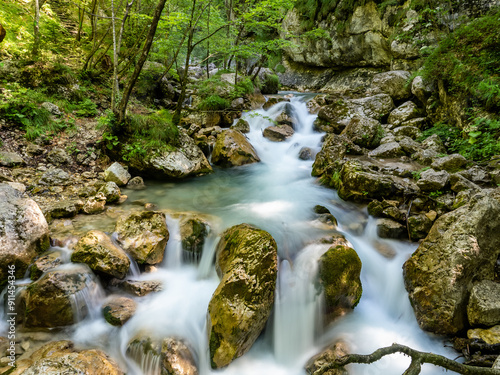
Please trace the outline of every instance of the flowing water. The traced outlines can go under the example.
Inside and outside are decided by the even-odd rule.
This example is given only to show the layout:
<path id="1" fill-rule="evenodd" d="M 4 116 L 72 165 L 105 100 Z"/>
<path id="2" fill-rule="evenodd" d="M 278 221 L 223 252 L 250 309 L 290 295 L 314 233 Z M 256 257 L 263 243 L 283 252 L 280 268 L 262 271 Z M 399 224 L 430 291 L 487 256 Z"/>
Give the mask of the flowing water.
<path id="1" fill-rule="evenodd" d="M 126 191 L 130 202 L 142 199 L 174 212 L 194 211 L 208 215 L 211 227 L 199 265 L 184 261 L 180 241 L 178 214 L 167 219 L 170 235 L 164 260 L 156 272 L 139 275 L 135 272 L 129 278 L 145 280 L 162 280 L 164 290 L 137 299 L 139 304 L 136 314 L 120 329 L 111 326 L 101 317 L 92 316 L 79 323 L 69 333 L 77 344 L 99 346 L 128 368 L 128 374 L 159 374 L 159 358 L 145 356 L 135 361 L 130 358 L 140 356 L 138 348 L 127 349 L 128 343 L 136 337 L 146 334 L 157 337 L 178 336 L 189 342 L 198 361 L 201 375 L 216 373 L 209 368 L 206 317 L 208 303 L 219 282 L 213 266 L 213 258 L 219 234 L 228 227 L 245 222 L 253 224 L 271 233 L 278 243 L 280 264 L 274 310 L 265 331 L 248 353 L 217 373 L 232 375 L 305 375 L 303 368 L 306 361 L 325 346 L 339 339 L 346 341 L 352 352 L 365 353 L 396 342 L 421 350 L 453 356 L 454 352 L 444 348 L 442 339 L 429 336 L 419 329 L 403 286 L 401 265 L 417 247 L 413 244 L 376 238 L 374 223 L 361 208 L 341 201 L 333 190 L 322 187 L 310 176 L 312 161 L 299 160 L 298 154 L 301 147 L 310 147 L 314 153 L 320 151 L 322 134 L 313 132 L 312 126 L 315 116 L 308 113 L 305 103 L 311 96 L 296 94 L 289 104 L 282 102 L 267 110 L 259 110 L 244 114 L 251 127 L 248 137 L 261 159 L 260 163 L 227 170 L 218 169 L 211 175 L 174 184 L 149 182 L 145 191 Z M 356 250 L 363 263 L 362 273 L 363 295 L 355 310 L 328 327 L 324 327 L 321 317 L 321 297 L 316 290 L 317 260 L 329 247 L 316 241 L 339 231 L 344 234 Z M 275 143 L 264 138 L 261 131 L 287 107 L 297 121 L 295 135 L 285 142 Z M 394 355 L 368 366 L 351 366 L 351 374 L 401 374 L 409 364 L 409 359 L 399 355 Z M 313 207 L 318 204 L 326 206 L 339 221 L 338 228 L 332 229 L 314 220 Z M 441 373 L 440 369 L 425 364 L 423 374 Z M 375 249 L 383 245 L 394 256 L 388 259 Z"/>

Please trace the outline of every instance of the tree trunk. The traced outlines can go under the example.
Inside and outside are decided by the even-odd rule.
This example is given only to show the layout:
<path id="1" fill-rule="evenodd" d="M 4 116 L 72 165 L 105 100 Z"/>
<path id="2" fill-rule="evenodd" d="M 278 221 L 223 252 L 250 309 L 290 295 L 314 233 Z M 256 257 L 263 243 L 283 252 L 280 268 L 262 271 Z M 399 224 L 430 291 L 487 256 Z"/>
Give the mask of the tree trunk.
<path id="1" fill-rule="evenodd" d="M 6 31 L 3 27 L 1 23 L 0 24 L 0 44 L 3 41 L 6 35 Z"/>
<path id="2" fill-rule="evenodd" d="M 35 0 L 35 10 L 34 31 L 34 42 L 32 52 L 33 58 L 37 60 L 39 53 L 40 35 L 39 31 L 40 9 L 40 4 L 39 0 Z"/>
<path id="3" fill-rule="evenodd" d="M 147 58 L 156 33 L 157 27 L 164 7 L 167 0 L 159 0 L 152 19 L 150 29 L 148 34 L 140 57 L 136 65 L 135 69 L 124 90 L 123 95 L 116 111 L 115 110 L 115 115 L 120 125 L 125 119 L 128 102 L 133 88 L 139 76 L 143 66 Z"/>
<path id="4" fill-rule="evenodd" d="M 118 94 L 119 86 L 118 88 L 117 71 L 117 66 L 118 56 L 116 36 L 115 13 L 114 1 L 111 0 L 112 29 L 113 49 L 113 70 L 112 85 L 111 108 L 114 112 L 116 109 L 116 102 Z"/>

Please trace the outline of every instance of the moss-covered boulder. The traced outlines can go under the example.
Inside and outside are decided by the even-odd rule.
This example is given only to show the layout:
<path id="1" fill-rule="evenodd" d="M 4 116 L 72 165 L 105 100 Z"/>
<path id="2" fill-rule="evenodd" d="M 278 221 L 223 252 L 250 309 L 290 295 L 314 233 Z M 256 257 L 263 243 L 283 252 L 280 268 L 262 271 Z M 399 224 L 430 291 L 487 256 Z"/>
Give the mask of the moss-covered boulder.
<path id="1" fill-rule="evenodd" d="M 119 186 L 125 186 L 131 177 L 130 173 L 120 164 L 117 161 L 108 167 L 104 172 L 104 180 L 107 182 L 115 182 Z"/>
<path id="2" fill-rule="evenodd" d="M 99 189 L 98 193 L 102 193 L 105 197 L 107 203 L 116 203 L 119 199 L 121 195 L 121 192 L 118 186 L 115 182 L 111 181 L 110 181 L 105 184 Z"/>
<path id="3" fill-rule="evenodd" d="M 441 334 L 454 334 L 466 328 L 468 323 L 466 309 L 473 281 L 494 280 L 495 267 L 500 251 L 500 202 L 489 195 L 476 195 L 469 203 L 438 218 L 427 236 L 403 267 L 405 285 L 419 324 L 425 330 Z"/>
<path id="4" fill-rule="evenodd" d="M 109 236 L 104 232 L 96 230 L 91 230 L 81 237 L 75 246 L 74 251 L 71 256 L 71 261 L 77 263 L 85 263 L 94 271 L 110 276 L 116 277 L 121 279 L 125 277 L 130 267 L 130 261 L 127 255 L 121 248 L 114 244 Z"/>
<path id="5" fill-rule="evenodd" d="M 49 248 L 49 228 L 46 220 L 38 205 L 24 194 L 5 183 L 0 183 L 0 288 L 6 283 L 9 275 L 10 267 L 15 266 L 14 275 L 19 279 L 23 278 L 28 267 L 36 256 L 42 253 Z"/>
<path id="6" fill-rule="evenodd" d="M 260 160 L 254 148 L 242 133 L 233 129 L 227 129 L 218 136 L 212 154 L 212 162 L 223 167 L 228 167 L 239 166 L 259 162 Z"/>
<path id="7" fill-rule="evenodd" d="M 277 273 L 277 246 L 275 240 L 267 232 L 246 224 L 241 224 L 232 227 L 225 231 L 222 235 L 216 251 L 216 266 L 217 272 L 221 278 L 221 282 L 214 293 L 208 307 L 208 328 L 210 357 L 212 368 L 219 368 L 227 366 L 233 360 L 245 354 L 251 347 L 265 326 L 271 312 L 274 301 Z"/>
<path id="8" fill-rule="evenodd" d="M 133 299 L 127 297 L 117 296 L 111 296 L 102 307 L 102 312 L 105 319 L 109 324 L 116 326 L 121 326 L 127 322 L 134 314 L 136 310 L 137 305 Z"/>
<path id="9" fill-rule="evenodd" d="M 95 281 L 94 276 L 87 267 L 82 265 L 69 268 L 64 268 L 55 270 L 48 272 L 35 282 L 31 283 L 27 288 L 20 305 L 25 307 L 23 311 L 24 323 L 26 327 L 37 328 L 49 328 L 67 326 L 76 323 L 78 318 L 84 318 L 88 313 L 89 308 L 86 303 L 76 303 L 83 293 L 90 295 L 94 294 L 98 287 Z M 74 310 L 76 305 L 78 310 Z"/>
<path id="10" fill-rule="evenodd" d="M 360 277 L 361 268 L 362 264 L 355 250 L 344 240 L 337 243 L 328 250 L 319 260 L 319 280 L 321 287 L 324 292 L 325 304 L 325 321 L 329 323 L 353 309 L 358 303 L 362 294 L 362 287 Z"/>
<path id="11" fill-rule="evenodd" d="M 380 145 L 380 142 L 384 133 L 381 125 L 379 121 L 363 116 L 354 116 L 342 133 L 354 143 L 362 147 L 370 148 L 374 148 Z"/>
<path id="12" fill-rule="evenodd" d="M 199 261 L 202 254 L 204 244 L 210 228 L 206 221 L 198 217 L 187 217 L 180 220 L 180 231 L 182 247 L 185 255 L 184 258 L 189 261 Z"/>
<path id="13" fill-rule="evenodd" d="M 159 370 L 161 375 L 198 375 L 198 370 L 196 360 L 193 351 L 185 341 L 176 337 L 170 337 L 163 339 L 154 338 L 146 336 L 139 336 L 132 340 L 127 347 L 127 356 L 139 364 L 143 364 L 146 357 L 159 364 Z"/>
<path id="14" fill-rule="evenodd" d="M 338 194 L 342 199 L 360 202 L 370 199 L 393 199 L 399 197 L 403 197 L 417 193 L 419 189 L 415 183 L 411 180 L 395 176 L 382 174 L 368 164 L 356 160 L 352 160 L 345 163 L 340 171 L 338 178 Z"/>
<path id="15" fill-rule="evenodd" d="M 166 223 L 166 218 L 164 213 L 155 211 L 143 211 L 145 212 L 134 213 L 128 216 L 120 218 L 117 223 L 115 229 L 117 233 L 117 240 L 120 245 L 127 252 L 140 264 L 155 264 L 160 263 L 163 259 L 166 245 L 169 238 L 169 232 Z"/>
<path id="16" fill-rule="evenodd" d="M 22 373 L 26 375 L 36 375 L 40 374 L 49 375 L 72 374 L 99 375 L 105 374 L 108 375 L 123 375 L 124 373 L 120 368 L 117 363 L 102 351 L 96 349 L 76 350 L 72 342 L 66 340 L 64 341 L 51 342 L 43 346 L 32 354 L 29 360 L 32 363 Z"/>

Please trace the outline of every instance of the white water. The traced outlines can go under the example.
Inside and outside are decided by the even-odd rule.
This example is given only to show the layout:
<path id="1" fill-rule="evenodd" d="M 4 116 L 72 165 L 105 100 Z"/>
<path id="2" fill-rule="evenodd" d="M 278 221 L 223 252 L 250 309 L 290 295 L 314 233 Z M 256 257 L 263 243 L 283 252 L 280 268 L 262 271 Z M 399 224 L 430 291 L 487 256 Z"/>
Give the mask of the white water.
<path id="1" fill-rule="evenodd" d="M 368 217 L 358 208 L 340 201 L 335 192 L 318 185 L 310 175 L 312 162 L 298 160 L 298 152 L 303 145 L 319 152 L 322 134 L 312 132 L 312 126 L 315 116 L 308 114 L 303 98 L 299 97 L 291 100 L 298 122 L 295 135 L 286 142 L 274 143 L 262 137 L 262 130 L 272 124 L 262 116 L 275 119 L 287 104 L 281 102 L 267 111 L 259 110 L 243 116 L 252 125 L 248 137 L 260 156 L 262 162 L 225 171 L 218 169 L 214 174 L 176 184 L 149 183 L 145 191 L 127 191 L 130 200 L 145 199 L 163 209 L 201 212 L 220 218 L 213 224 L 199 265 L 183 263 L 177 219 L 167 219 L 170 235 L 165 257 L 157 272 L 138 276 L 134 274 L 133 279 L 154 279 L 163 281 L 163 291 L 138 298 L 139 306 L 135 316 L 120 329 L 108 325 L 102 317 L 91 317 L 79 323 L 72 332 L 72 339 L 80 344 L 101 347 L 128 369 L 128 374 L 157 374 L 158 358 L 141 358 L 142 366 L 126 356 L 127 344 L 138 335 L 145 334 L 155 337 L 179 336 L 189 342 L 198 360 L 201 375 L 220 373 L 231 375 L 305 375 L 303 368 L 306 361 L 325 346 L 339 339 L 346 341 L 352 352 L 368 353 L 379 347 L 397 342 L 421 350 L 454 356 L 454 352 L 443 349 L 443 340 L 429 336 L 419 329 L 403 286 L 401 266 L 414 249 L 416 245 L 377 239 L 372 221 L 368 220 L 364 233 L 354 234 L 347 229 L 354 224 L 362 229 Z M 219 282 L 212 262 L 218 234 L 228 227 L 244 222 L 254 224 L 271 233 L 278 243 L 280 262 L 274 312 L 265 331 L 249 352 L 221 371 L 212 371 L 209 364 L 206 325 L 206 314 L 209 301 Z M 312 208 L 318 204 L 326 206 L 339 221 L 339 228 L 353 245 L 363 263 L 362 273 L 363 295 L 355 310 L 326 329 L 321 320 L 321 299 L 315 288 L 317 260 L 329 247 L 313 242 L 332 233 L 313 223 Z M 393 355 L 372 365 L 351 367 L 352 374 L 401 374 L 410 362 L 402 356 Z M 388 261 L 374 249 L 374 241 L 380 241 L 393 248 L 396 256 Z M 425 365 L 423 374 L 442 373 L 440 369 Z"/>

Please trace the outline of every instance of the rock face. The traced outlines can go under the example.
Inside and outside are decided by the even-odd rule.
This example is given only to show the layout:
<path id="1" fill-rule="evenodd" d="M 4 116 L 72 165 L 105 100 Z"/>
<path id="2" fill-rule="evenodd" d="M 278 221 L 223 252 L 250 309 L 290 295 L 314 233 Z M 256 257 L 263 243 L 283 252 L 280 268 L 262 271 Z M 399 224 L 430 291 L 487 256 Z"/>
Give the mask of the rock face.
<path id="1" fill-rule="evenodd" d="M 131 177 L 130 173 L 117 162 L 115 162 L 109 167 L 104 171 L 104 180 L 107 182 L 113 182 L 120 186 L 125 186 Z"/>
<path id="2" fill-rule="evenodd" d="M 140 264 L 155 264 L 160 263 L 163 259 L 166 245 L 169 238 L 169 232 L 166 223 L 166 218 L 164 213 L 152 211 L 145 211 L 138 213 L 134 213 L 126 217 L 121 217 L 116 224 L 115 231 L 118 233 L 117 240 L 124 250 L 130 254 Z"/>
<path id="3" fill-rule="evenodd" d="M 78 295 L 82 295 L 85 291 L 89 294 L 95 293 L 98 287 L 91 272 L 84 266 L 76 266 L 68 269 L 64 268 L 48 272 L 41 278 L 27 287 L 24 298 L 24 323 L 27 327 L 38 328 L 50 328 L 70 325 L 85 317 L 89 313 L 87 304 L 78 299 Z"/>
<path id="4" fill-rule="evenodd" d="M 115 362 L 100 350 L 92 349 L 79 351 L 74 349 L 72 341 L 59 341 L 57 342 L 51 342 L 45 345 L 32 354 L 29 360 L 33 363 L 22 373 L 26 375 L 35 375 L 42 374 L 47 375 L 74 374 L 97 375 L 123 375 L 124 373 Z"/>
<path id="5" fill-rule="evenodd" d="M 229 129 L 222 132 L 218 137 L 212 153 L 212 162 L 223 167 L 230 167 L 259 162 L 260 160 L 255 150 L 243 134 L 238 131 L 231 129 Z"/>
<path id="6" fill-rule="evenodd" d="M 24 194 L 5 183 L 0 183 L 0 286 L 3 286 L 7 281 L 10 269 L 9 266 L 15 265 L 15 276 L 19 279 L 23 278 L 28 267 L 36 256 L 49 248 L 49 228 L 46 220 L 42 212 L 36 203 L 31 199 L 27 198 Z"/>
<path id="7" fill-rule="evenodd" d="M 130 265 L 130 260 L 124 251 L 113 243 L 108 235 L 101 231 L 95 230 L 91 230 L 82 237 L 74 247 L 74 251 L 71 256 L 71 261 L 77 263 L 85 263 L 93 270 L 104 274 L 122 279 L 128 272 Z"/>
<path id="8" fill-rule="evenodd" d="M 130 168 L 137 172 L 139 175 L 147 176 L 179 179 L 188 177 L 204 175 L 213 171 L 210 164 L 201 150 L 192 138 L 188 136 L 184 130 L 180 130 L 179 137 L 180 146 L 174 151 L 167 151 L 152 153 L 141 160 L 134 159 L 130 164 Z"/>
<path id="9" fill-rule="evenodd" d="M 330 248 L 326 253 L 322 255 L 319 261 L 319 279 L 324 291 L 326 312 L 325 310 L 325 319 L 327 323 L 332 322 L 335 318 L 343 315 L 357 305 L 362 295 L 362 289 L 360 277 L 361 267 L 361 261 L 354 249 L 345 242 Z"/>
<path id="10" fill-rule="evenodd" d="M 485 280 L 481 282 L 475 283 L 472 289 L 467 308 L 467 313 L 469 324 L 473 326 L 493 326 L 500 323 L 500 284 L 489 280 Z"/>
<path id="11" fill-rule="evenodd" d="M 246 224 L 240 224 L 225 231 L 222 235 L 216 251 L 216 269 L 221 278 L 221 282 L 214 293 L 208 307 L 208 324 L 210 356 L 212 368 L 219 368 L 227 366 L 233 360 L 247 352 L 264 328 L 272 309 L 277 275 L 277 245 L 273 238 L 266 232 Z"/>
<path id="12" fill-rule="evenodd" d="M 495 266 L 500 250 L 500 202 L 489 196 L 476 195 L 468 204 L 438 218 L 427 236 L 404 266 L 404 281 L 419 324 L 425 330 L 441 334 L 454 334 L 467 327 L 467 315 L 466 308 L 473 280 L 493 280 Z"/>

